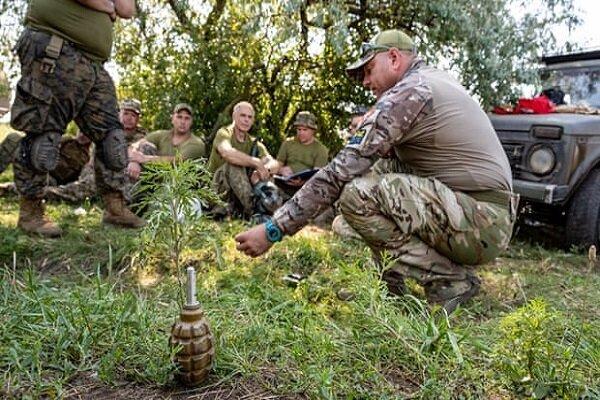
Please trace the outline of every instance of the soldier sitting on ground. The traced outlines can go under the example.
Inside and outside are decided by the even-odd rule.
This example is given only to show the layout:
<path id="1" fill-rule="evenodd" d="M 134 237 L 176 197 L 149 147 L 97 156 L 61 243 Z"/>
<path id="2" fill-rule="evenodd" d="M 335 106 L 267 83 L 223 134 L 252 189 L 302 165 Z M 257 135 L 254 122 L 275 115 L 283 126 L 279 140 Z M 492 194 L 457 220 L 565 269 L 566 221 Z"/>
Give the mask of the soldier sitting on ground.
<path id="1" fill-rule="evenodd" d="M 191 129 L 193 121 L 193 111 L 191 105 L 184 103 L 180 103 L 175 106 L 171 117 L 172 127 L 170 130 L 161 130 L 153 132 L 147 135 L 146 138 L 135 144 L 136 148 L 129 151 L 130 161 L 136 163 L 140 166 L 145 163 L 156 162 L 170 162 L 175 161 L 177 157 L 184 159 L 198 159 L 206 157 L 205 145 L 203 141 L 192 133 Z M 150 147 L 155 149 L 155 155 L 146 154 L 150 152 Z M 136 173 L 139 175 L 139 168 Z"/>
<path id="2" fill-rule="evenodd" d="M 278 174 L 284 177 L 288 177 L 301 171 L 317 169 L 327 165 L 328 159 L 328 149 L 315 136 L 318 127 L 316 117 L 311 113 L 307 111 L 302 111 L 297 114 L 293 125 L 296 129 L 296 135 L 292 138 L 285 140 L 281 145 L 277 156 L 277 160 L 279 164 Z M 296 190 L 305 183 L 307 179 L 297 179 L 286 180 L 286 185 L 280 187 L 284 192 L 290 196 L 294 194 Z"/>
<path id="3" fill-rule="evenodd" d="M 219 129 L 213 143 L 208 166 L 209 171 L 214 173 L 213 182 L 213 189 L 222 196 L 223 200 L 227 202 L 227 210 L 220 210 L 215 214 L 226 214 L 231 215 L 239 211 L 244 217 L 248 218 L 255 214 L 256 197 L 254 188 L 260 183 L 265 183 L 269 181 L 272 172 L 277 171 L 278 165 L 261 142 L 248 134 L 254 122 L 254 108 L 249 102 L 239 102 L 234 106 L 232 115 L 233 121 L 231 125 Z"/>
<path id="4" fill-rule="evenodd" d="M 77 180 L 72 182 L 61 184 L 59 186 L 51 185 L 46 189 L 45 198 L 49 200 L 62 200 L 76 203 L 94 197 L 96 193 L 95 175 L 94 170 L 93 160 L 91 160 L 82 170 Z M 135 144 L 145 137 L 146 131 L 138 125 L 141 113 L 141 103 L 135 99 L 126 99 L 121 104 L 119 115 L 119 119 L 123 126 L 123 130 L 130 152 L 134 147 L 145 154 L 154 154 L 154 148 L 147 146 L 141 149 Z M 127 168 L 127 175 L 126 190 L 124 190 L 124 195 L 127 200 L 130 200 L 131 194 L 131 188 L 139 176 L 139 171 L 138 164 L 130 159 Z"/>
<path id="5" fill-rule="evenodd" d="M 48 188 L 54 186 L 66 184 L 76 181 L 80 176 L 90 160 L 90 150 L 91 140 L 79 130 L 75 137 L 69 136 L 63 136 L 60 141 L 59 148 L 59 156 L 56 168 L 49 173 L 48 178 Z M 4 171 L 17 157 L 18 149 L 21 141 L 25 135 L 15 132 L 11 132 L 0 145 L 0 173 Z M 0 185 L 0 194 L 12 193 L 18 194 L 14 183 L 10 182 Z"/>

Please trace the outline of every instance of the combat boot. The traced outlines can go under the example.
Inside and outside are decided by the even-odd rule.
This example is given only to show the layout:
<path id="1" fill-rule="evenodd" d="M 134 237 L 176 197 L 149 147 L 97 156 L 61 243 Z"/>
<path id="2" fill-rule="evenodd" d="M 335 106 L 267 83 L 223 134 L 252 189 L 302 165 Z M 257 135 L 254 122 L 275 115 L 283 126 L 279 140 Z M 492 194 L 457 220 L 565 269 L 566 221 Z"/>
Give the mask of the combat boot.
<path id="1" fill-rule="evenodd" d="M 62 229 L 55 223 L 50 220 L 45 214 L 45 210 L 44 205 L 41 199 L 29 199 L 21 196 L 20 203 L 20 210 L 17 224 L 24 232 L 38 234 L 47 237 L 59 237 L 62 233 Z"/>
<path id="2" fill-rule="evenodd" d="M 454 281 L 435 281 L 425 285 L 425 290 L 427 298 L 429 302 L 441 305 L 446 311 L 449 316 L 459 305 L 464 303 L 473 297 L 479 292 L 480 285 L 480 281 L 474 274 L 467 274 L 466 280 Z"/>
<path id="3" fill-rule="evenodd" d="M 105 223 L 118 226 L 132 228 L 140 228 L 145 225 L 145 221 L 129 210 L 121 193 L 115 192 L 104 194 L 103 198 L 105 206 L 102 222 Z"/>
<path id="4" fill-rule="evenodd" d="M 386 284 L 389 293 L 395 296 L 402 297 L 406 292 L 406 288 L 403 275 L 392 269 L 387 269 L 389 270 L 384 271 L 382 275 L 382 279 Z"/>

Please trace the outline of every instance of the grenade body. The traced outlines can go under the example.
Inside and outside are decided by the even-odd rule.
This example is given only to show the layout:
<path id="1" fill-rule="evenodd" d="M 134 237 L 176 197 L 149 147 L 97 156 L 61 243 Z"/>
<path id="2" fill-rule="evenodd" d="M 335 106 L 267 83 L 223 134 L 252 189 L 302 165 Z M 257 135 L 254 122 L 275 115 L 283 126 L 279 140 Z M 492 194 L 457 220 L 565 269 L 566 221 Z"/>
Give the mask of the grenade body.
<path id="1" fill-rule="evenodd" d="M 211 369 L 214 358 L 214 340 L 208 323 L 199 305 L 192 306 L 185 305 L 178 321 L 173 324 L 169 342 L 171 346 L 181 346 L 180 350 L 175 357 L 175 361 L 178 366 L 177 378 L 184 383 L 191 386 L 199 384 L 206 379 Z"/>

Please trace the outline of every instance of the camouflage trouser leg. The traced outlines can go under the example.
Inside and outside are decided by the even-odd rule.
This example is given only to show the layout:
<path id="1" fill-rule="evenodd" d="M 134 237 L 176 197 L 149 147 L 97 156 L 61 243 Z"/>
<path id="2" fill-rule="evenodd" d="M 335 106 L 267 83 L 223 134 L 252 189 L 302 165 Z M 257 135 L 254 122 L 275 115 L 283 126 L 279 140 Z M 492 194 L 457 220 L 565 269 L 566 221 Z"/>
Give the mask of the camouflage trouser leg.
<path id="1" fill-rule="evenodd" d="M 495 258 L 508 244 L 511 236 L 514 219 L 508 207 L 486 202 L 479 202 L 464 193 L 453 191 L 435 179 L 422 178 L 412 175 L 391 173 L 358 178 L 347 184 L 340 199 L 340 210 L 349 224 L 367 243 L 373 250 L 376 256 L 380 258 L 382 253 L 388 253 L 390 263 L 383 266 L 393 270 L 405 277 L 411 277 L 425 286 L 436 281 L 457 282 L 465 281 L 470 272 L 464 265 L 475 265 L 485 263 Z"/>
<path id="2" fill-rule="evenodd" d="M 46 190 L 45 197 L 50 200 L 62 200 L 76 203 L 84 200 L 87 198 L 92 198 L 96 193 L 94 166 L 88 163 L 82 170 L 78 180 L 67 184 L 55 186 L 49 186 Z"/>
<path id="3" fill-rule="evenodd" d="M 243 212 L 248 216 L 252 215 L 254 207 L 253 202 L 253 197 L 252 186 L 246 172 L 246 168 L 226 163 L 215 171 L 213 178 L 213 188 L 225 201 L 229 201 L 233 196 L 240 203 L 243 208 Z"/>
<path id="4" fill-rule="evenodd" d="M 6 169 L 15 159 L 17 155 L 18 151 L 19 144 L 24 135 L 16 132 L 10 132 L 6 137 L 2 143 L 0 143 L 0 173 L 6 170 Z"/>
<path id="5" fill-rule="evenodd" d="M 47 172 L 35 169 L 31 161 L 32 153 L 31 144 L 41 137 L 47 138 L 50 143 L 45 149 L 46 154 L 54 146 L 58 152 L 59 141 L 55 139 L 61 136 L 70 120 L 74 120 L 82 131 L 96 143 L 96 168 L 98 188 L 100 192 L 122 192 L 125 185 L 125 174 L 121 167 L 122 162 L 112 163 L 117 157 L 111 157 L 109 167 L 102 153 L 104 139 L 110 135 L 118 143 L 125 143 L 122 126 L 118 118 L 118 107 L 114 85 L 110 77 L 101 64 L 90 60 L 68 43 L 64 43 L 53 70 L 42 68 L 42 61 L 46 54 L 46 49 L 50 40 L 50 35 L 26 28 L 15 47 L 21 64 L 21 78 L 17 85 L 15 100 L 11 109 L 11 124 L 13 128 L 26 133 L 26 138 L 20 142 L 19 153 L 14 162 L 15 183 L 21 195 L 30 198 L 39 198 L 43 196 L 48 176 Z"/>

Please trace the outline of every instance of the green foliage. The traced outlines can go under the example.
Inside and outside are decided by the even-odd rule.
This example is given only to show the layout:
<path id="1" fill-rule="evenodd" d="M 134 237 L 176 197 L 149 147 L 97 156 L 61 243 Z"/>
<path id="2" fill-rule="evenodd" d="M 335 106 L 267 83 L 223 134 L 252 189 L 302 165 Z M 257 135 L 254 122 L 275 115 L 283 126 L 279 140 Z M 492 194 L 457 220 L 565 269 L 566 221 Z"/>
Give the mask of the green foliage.
<path id="1" fill-rule="evenodd" d="M 161 305 L 132 292 L 121 292 L 114 282 L 101 278 L 100 274 L 82 280 L 79 284 L 56 281 L 40 278 L 33 270 L 28 269 L 19 274 L 4 267 L 0 269 L 0 314 L 2 318 L 2 328 L 0 332 L 0 371 L 0 395 L 13 398 L 32 397 L 62 398 L 65 394 L 65 384 L 82 374 L 97 373 L 100 379 L 111 382 L 121 379 L 164 384 L 171 379 L 175 366 L 169 361 L 173 358 L 163 333 L 171 322 L 160 311 Z"/>
<path id="2" fill-rule="evenodd" d="M 142 231 L 141 238 L 143 245 L 142 256 L 146 253 L 166 255 L 167 259 L 178 276 L 180 285 L 180 301 L 183 306 L 183 271 L 181 267 L 182 253 L 190 244 L 193 239 L 209 242 L 209 234 L 206 226 L 204 213 L 210 204 L 219 204 L 219 198 L 211 189 L 211 175 L 206 168 L 204 160 L 179 160 L 171 163 L 148 163 L 141 176 L 138 188 L 134 196 L 140 198 L 139 207 L 146 211 L 147 224 Z"/>
<path id="3" fill-rule="evenodd" d="M 163 129 L 170 126 L 169 116 L 175 103 L 187 101 L 196 109 L 194 128 L 199 136 L 212 138 L 217 128 L 229 121 L 232 105 L 242 99 L 251 101 L 257 107 L 257 121 L 254 131 L 274 153 L 283 139 L 291 133 L 291 122 L 298 111 L 306 109 L 315 113 L 320 121 L 319 137 L 334 153 L 342 144 L 337 132 L 347 125 L 348 112 L 352 105 L 373 103 L 373 97 L 345 76 L 344 67 L 358 55 L 359 45 L 381 29 L 402 28 L 415 37 L 421 54 L 429 62 L 454 72 L 484 107 L 512 100 L 516 97 L 519 83 L 536 83 L 537 60 L 542 53 L 559 51 L 554 34 L 557 25 L 576 26 L 578 18 L 573 11 L 573 0 L 542 0 L 534 9 L 532 3 L 520 0 L 433 0 L 311 1 L 205 0 L 192 2 L 185 0 L 137 0 L 138 16 L 132 21 L 120 21 L 116 28 L 114 57 L 121 70 L 120 95 L 141 98 L 144 108 L 143 123 L 149 129 Z M 14 64 L 14 58 L 9 51 L 14 44 L 26 9 L 24 0 L 0 1 L 0 53 Z M 515 9 L 533 10 L 518 14 Z M 578 47 L 568 42 L 567 48 Z"/>
<path id="4" fill-rule="evenodd" d="M 595 397 L 600 386 L 600 313 L 596 307 L 600 285 L 600 276 L 588 273 L 586 257 L 515 243 L 498 263 L 480 267 L 484 288 L 479 296 L 448 319 L 437 309 L 428 308 L 418 291 L 401 298 L 390 297 L 370 259 L 369 249 L 355 241 L 344 241 L 327 232 L 308 230 L 284 240 L 259 259 L 250 259 L 235 250 L 233 235 L 246 228 L 241 222 L 216 223 L 203 221 L 216 247 L 202 235 L 193 237 L 183 253 L 182 264 L 193 262 L 198 272 L 198 298 L 209 319 L 217 342 L 216 366 L 208 385 L 194 390 L 198 397 L 208 397 L 215 393 L 234 393 L 229 397 L 240 398 L 249 393 L 261 393 L 262 397 L 351 398 L 369 399 L 396 398 L 517 398 L 530 395 L 534 387 L 511 381 L 507 367 L 527 365 L 510 332 L 516 332 L 535 349 L 546 346 L 523 321 L 505 326 L 500 315 L 515 316 L 514 321 L 539 320 L 551 351 L 532 355 L 537 376 L 547 385 L 549 373 L 542 371 L 542 364 L 555 369 L 550 396 L 570 398 L 579 394 Z M 149 260 L 129 259 L 139 243 L 135 231 L 105 228 L 100 224 L 101 210 L 94 205 L 83 205 L 89 214 L 76 220 L 65 204 L 49 204 L 50 215 L 61 223 L 67 235 L 55 240 L 32 239 L 15 228 L 17 208 L 14 198 L 0 198 L 0 397 L 65 397 L 88 388 L 114 388 L 116 398 L 120 387 L 137 391 L 120 397 L 177 397 L 183 389 L 173 386 L 171 356 L 167 345 L 168 327 L 179 311 L 175 300 L 180 289 L 173 270 L 139 271 Z M 289 287 L 281 278 L 295 270 L 308 275 L 297 287 Z M 542 296 L 549 307 L 519 309 L 527 297 Z M 349 302 L 337 297 L 341 288 L 353 294 Z M 152 257 L 167 259 L 157 251 Z"/>
<path id="5" fill-rule="evenodd" d="M 494 357 L 498 366 L 498 370 L 507 384 L 518 392 L 534 398 L 544 398 L 551 394 L 563 398 L 575 398 L 583 391 L 582 377 L 574 365 L 575 356 L 581 345 L 582 333 L 579 327 L 569 327 L 564 317 L 559 313 L 549 309 L 546 303 L 541 299 L 536 299 L 503 318 L 500 324 L 501 337 L 495 348 Z"/>
<path id="6" fill-rule="evenodd" d="M 228 121 L 232 105 L 242 99 L 251 101 L 257 108 L 257 122 L 254 131 L 274 153 L 290 130 L 291 122 L 298 111 L 307 109 L 319 116 L 321 140 L 335 152 L 341 144 L 337 131 L 346 126 L 349 107 L 358 104 L 372 104 L 374 98 L 345 77 L 344 67 L 357 56 L 359 45 L 381 29 L 402 28 L 416 37 L 420 53 L 431 63 L 452 70 L 485 107 L 515 98 L 518 84 L 535 82 L 537 61 L 542 52 L 557 51 L 553 30 L 557 24 L 576 24 L 571 0 L 544 0 L 534 14 L 516 15 L 510 10 L 525 6 L 519 1 L 497 1 L 441 0 L 348 2 L 343 0 L 325 1 L 199 1 L 195 2 L 144 0 L 139 2 L 139 19 L 119 26 L 116 59 L 122 67 L 121 93 L 143 99 L 146 111 L 143 120 L 149 128 L 169 127 L 169 115 L 174 103 L 184 100 L 190 102 L 199 111 L 195 121 L 196 130 L 210 138 L 217 128 Z"/>

